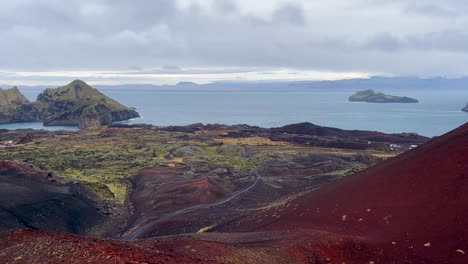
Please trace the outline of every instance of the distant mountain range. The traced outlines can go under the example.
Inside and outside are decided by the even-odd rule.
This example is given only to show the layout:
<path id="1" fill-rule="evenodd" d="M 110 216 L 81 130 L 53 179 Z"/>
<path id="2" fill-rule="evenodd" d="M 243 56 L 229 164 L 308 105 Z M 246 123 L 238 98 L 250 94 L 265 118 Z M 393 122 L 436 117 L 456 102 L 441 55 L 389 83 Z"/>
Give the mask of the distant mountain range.
<path id="1" fill-rule="evenodd" d="M 199 84 L 192 82 L 182 82 L 172 85 L 134 84 L 108 85 L 94 85 L 97 89 L 104 90 L 136 90 L 145 91 L 149 90 L 160 91 L 306 91 L 311 89 L 318 90 L 350 90 L 355 91 L 369 89 L 443 89 L 468 89 L 468 77 L 453 79 L 440 77 L 432 78 L 406 77 L 372 77 L 370 78 L 350 79 L 327 81 L 221 81 L 205 84 Z M 24 89 L 43 89 L 53 87 L 55 85 L 50 85 L 28 86 L 20 85 L 19 88 Z M 1 85 L 1 87 L 10 87 L 13 85 Z"/>

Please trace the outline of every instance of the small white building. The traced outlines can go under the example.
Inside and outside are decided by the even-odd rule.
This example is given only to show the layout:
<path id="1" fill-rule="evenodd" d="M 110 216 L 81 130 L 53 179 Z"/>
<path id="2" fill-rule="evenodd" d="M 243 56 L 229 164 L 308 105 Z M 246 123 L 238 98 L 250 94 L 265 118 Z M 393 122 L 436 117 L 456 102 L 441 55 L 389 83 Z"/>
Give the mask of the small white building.
<path id="1" fill-rule="evenodd" d="M 6 147 L 15 145 L 14 144 L 12 140 L 8 141 L 5 141 L 1 142 L 1 146 L 2 145 Z"/>
<path id="2" fill-rule="evenodd" d="M 402 146 L 397 144 L 390 144 L 390 149 L 393 150 L 398 150 L 402 149 Z"/>

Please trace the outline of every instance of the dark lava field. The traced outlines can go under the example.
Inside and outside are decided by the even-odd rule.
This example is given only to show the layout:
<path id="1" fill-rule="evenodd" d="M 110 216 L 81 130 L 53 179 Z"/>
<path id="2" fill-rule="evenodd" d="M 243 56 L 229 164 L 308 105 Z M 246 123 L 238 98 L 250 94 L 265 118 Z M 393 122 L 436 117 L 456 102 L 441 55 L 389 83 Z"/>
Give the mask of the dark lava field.
<path id="1" fill-rule="evenodd" d="M 468 144 L 467 126 L 433 140 L 413 134 L 388 134 L 364 131 L 347 131 L 304 123 L 279 128 L 267 129 L 243 125 L 233 126 L 196 124 L 182 127 L 157 127 L 145 125 L 119 125 L 91 130 L 53 132 L 28 130 L 0 131 L 0 142 L 14 142 L 0 150 L 0 214 L 2 218 L 0 225 L 0 257 L 8 263 L 18 261 L 26 263 L 88 262 L 95 263 L 464 263 L 466 248 L 466 183 Z"/>

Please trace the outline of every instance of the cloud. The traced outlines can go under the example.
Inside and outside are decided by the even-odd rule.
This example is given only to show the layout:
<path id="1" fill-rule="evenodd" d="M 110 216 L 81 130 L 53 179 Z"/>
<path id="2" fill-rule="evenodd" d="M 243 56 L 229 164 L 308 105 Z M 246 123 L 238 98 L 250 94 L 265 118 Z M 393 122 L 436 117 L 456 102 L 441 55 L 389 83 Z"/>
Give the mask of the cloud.
<path id="1" fill-rule="evenodd" d="M 394 52 L 398 50 L 404 46 L 404 43 L 399 39 L 395 36 L 389 33 L 380 33 L 371 37 L 368 42 L 365 46 L 365 48 L 374 49 L 378 50 Z"/>
<path id="2" fill-rule="evenodd" d="M 0 44 L 0 70 L 11 72 L 96 71 L 107 71 L 116 72 L 140 69 L 155 69 L 159 72 L 182 72 L 186 69 L 210 69 L 214 73 L 235 69 L 241 75 L 246 71 L 269 72 L 284 69 L 291 69 L 295 71 L 383 73 L 398 75 L 441 75 L 450 76 L 466 74 L 468 67 L 468 36 L 465 32 L 468 25 L 468 4 L 461 0 L 449 0 L 445 1 L 427 0 L 416 1 L 406 0 L 387 1 L 383 0 L 319 0 L 315 1 L 297 0 L 116 0 L 3 0 L 0 12 L 0 33 L 2 37 Z"/>
<path id="3" fill-rule="evenodd" d="M 160 68 L 164 71 L 182 71 L 182 68 L 176 65 L 164 65 Z"/>
<path id="4" fill-rule="evenodd" d="M 220 12 L 221 14 L 232 13 L 238 12 L 238 8 L 234 0 L 218 0 L 213 2 L 215 9 L 216 10 Z"/>
<path id="5" fill-rule="evenodd" d="M 448 9 L 442 6 L 439 6 L 435 4 L 430 4 L 418 2 L 412 2 L 408 4 L 405 11 L 411 14 L 417 14 L 424 15 L 430 17 L 452 17 L 458 14 L 455 11 Z"/>
<path id="6" fill-rule="evenodd" d="M 289 23 L 299 25 L 303 25 L 305 22 L 305 17 L 304 10 L 299 6 L 294 4 L 288 3 L 278 8 L 273 14 L 273 20 L 276 21 Z"/>

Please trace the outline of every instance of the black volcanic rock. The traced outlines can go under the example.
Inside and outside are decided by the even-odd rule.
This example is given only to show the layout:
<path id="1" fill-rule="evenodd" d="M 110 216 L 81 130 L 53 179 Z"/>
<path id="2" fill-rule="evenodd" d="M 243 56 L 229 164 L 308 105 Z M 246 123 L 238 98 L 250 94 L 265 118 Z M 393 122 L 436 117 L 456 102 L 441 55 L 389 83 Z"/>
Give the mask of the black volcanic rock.
<path id="1" fill-rule="evenodd" d="M 81 80 L 76 80 L 66 86 L 53 89 L 47 89 L 38 96 L 35 106 L 39 114 L 40 119 L 44 121 L 44 125 L 52 126 L 57 125 L 77 125 L 82 128 L 98 127 L 104 125 L 109 125 L 116 121 L 121 121 L 139 117 L 139 114 L 133 109 L 126 107 L 106 96 L 97 90 L 91 87 Z"/>
<path id="2" fill-rule="evenodd" d="M 358 102 L 379 103 L 417 103 L 420 102 L 416 99 L 411 98 L 407 97 L 394 96 L 385 94 L 380 92 L 375 92 L 372 90 L 364 90 L 366 91 L 361 91 L 356 93 L 351 96 L 350 95 L 349 101 L 354 102 Z"/>
<path id="3" fill-rule="evenodd" d="M 23 228 L 28 228 L 46 230 L 53 230 L 81 234 L 87 234 L 90 230 L 90 228 L 104 220 L 106 216 L 103 212 L 95 210 L 101 202 L 81 185 L 69 183 L 67 184 L 59 183 L 57 178 L 50 173 L 37 171 L 26 165 L 22 164 L 5 161 L 0 161 L 0 220 L 0 232 L 12 229 Z"/>
<path id="4" fill-rule="evenodd" d="M 272 128 L 271 131 L 278 134 L 304 135 L 331 138 L 342 140 L 350 139 L 351 140 L 362 140 L 367 144 L 368 141 L 379 142 L 389 142 L 397 144 L 419 144 L 427 142 L 429 138 L 413 133 L 388 134 L 374 131 L 354 130 L 345 130 L 336 128 L 320 126 L 307 122 L 302 123 L 292 124 L 277 128 Z"/>

